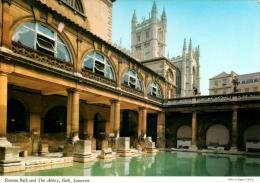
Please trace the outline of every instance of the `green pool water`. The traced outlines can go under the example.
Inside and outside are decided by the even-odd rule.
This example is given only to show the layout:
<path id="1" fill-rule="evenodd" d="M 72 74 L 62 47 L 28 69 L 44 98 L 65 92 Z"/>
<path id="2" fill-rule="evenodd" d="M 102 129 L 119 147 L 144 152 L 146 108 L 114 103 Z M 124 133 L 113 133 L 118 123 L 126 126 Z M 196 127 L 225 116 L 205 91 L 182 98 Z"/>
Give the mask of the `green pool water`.
<path id="1" fill-rule="evenodd" d="M 49 170 L 45 170 L 29 173 L 25 173 L 26 176 L 45 176 L 49 175 L 62 176 L 260 176 L 260 157 L 254 156 L 223 155 L 213 154 L 206 154 L 186 152 L 161 152 L 153 156 L 140 156 L 129 158 L 123 158 L 119 157 L 112 160 L 100 160 L 90 163 L 84 164 L 78 163 L 74 163 L 72 167 L 60 168 Z"/>

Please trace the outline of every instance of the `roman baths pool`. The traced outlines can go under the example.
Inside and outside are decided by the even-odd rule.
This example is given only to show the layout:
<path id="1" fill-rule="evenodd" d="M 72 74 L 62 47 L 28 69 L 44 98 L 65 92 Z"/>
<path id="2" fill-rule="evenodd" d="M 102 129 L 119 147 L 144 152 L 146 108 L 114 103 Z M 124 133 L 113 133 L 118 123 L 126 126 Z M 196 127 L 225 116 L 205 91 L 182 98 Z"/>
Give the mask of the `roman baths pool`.
<path id="1" fill-rule="evenodd" d="M 114 159 L 108 159 L 104 160 L 98 159 L 96 161 L 88 163 L 73 163 L 66 165 L 61 168 L 54 168 L 37 171 L 34 169 L 24 171 L 5 175 L 34 176 L 260 176 L 260 157 L 255 155 L 234 155 L 220 154 L 206 153 L 184 152 L 160 152 L 155 155 L 140 155 L 132 157 L 118 157 Z"/>

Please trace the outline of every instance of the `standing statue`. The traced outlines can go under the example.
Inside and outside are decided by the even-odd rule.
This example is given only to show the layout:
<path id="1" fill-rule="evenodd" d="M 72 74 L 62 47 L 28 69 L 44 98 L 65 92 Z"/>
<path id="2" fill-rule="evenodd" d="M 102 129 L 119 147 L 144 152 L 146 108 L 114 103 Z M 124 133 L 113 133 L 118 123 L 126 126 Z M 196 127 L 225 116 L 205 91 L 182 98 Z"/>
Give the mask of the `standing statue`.
<path id="1" fill-rule="evenodd" d="M 238 91 L 237 88 L 237 87 L 239 83 L 237 76 L 234 76 L 232 81 L 233 87 L 233 93 L 236 93 Z"/>

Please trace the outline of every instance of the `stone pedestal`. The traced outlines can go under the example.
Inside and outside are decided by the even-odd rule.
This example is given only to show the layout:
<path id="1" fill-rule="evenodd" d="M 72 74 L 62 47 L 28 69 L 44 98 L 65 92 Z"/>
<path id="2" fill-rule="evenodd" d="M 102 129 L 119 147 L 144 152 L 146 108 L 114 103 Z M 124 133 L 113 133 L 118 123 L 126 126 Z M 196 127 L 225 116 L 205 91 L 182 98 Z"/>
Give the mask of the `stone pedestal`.
<path id="1" fill-rule="evenodd" d="M 45 143 L 41 143 L 39 146 L 39 150 L 38 155 L 41 156 L 46 156 L 49 152 L 49 145 Z"/>
<path id="2" fill-rule="evenodd" d="M 25 166 L 23 162 L 22 163 L 19 157 L 19 154 L 20 148 L 16 146 L 11 146 L 13 147 L 0 147 L 0 171 L 1 173 L 5 173 L 12 172 L 21 171 L 25 170 Z"/>
<path id="3" fill-rule="evenodd" d="M 33 132 L 31 137 L 32 139 L 32 154 L 37 156 L 39 151 L 39 147 L 40 137 L 38 132 Z"/>
<path id="4" fill-rule="evenodd" d="M 77 142 L 78 140 L 79 142 L 79 138 L 77 133 L 71 133 L 70 137 L 67 140 L 64 145 L 63 156 L 73 156 L 74 152 L 74 147 Z"/>
<path id="5" fill-rule="evenodd" d="M 153 142 L 151 137 L 147 137 L 145 138 L 145 142 L 146 152 L 149 153 L 157 153 L 158 152 L 155 146 L 155 143 Z"/>
<path id="6" fill-rule="evenodd" d="M 116 151 L 116 147 L 117 149 L 116 144 L 117 138 L 114 137 L 114 135 L 108 138 L 108 147 L 112 148 L 113 151 Z"/>
<path id="7" fill-rule="evenodd" d="M 122 157 L 132 156 L 133 154 L 130 150 L 130 138 L 128 137 L 119 137 L 116 142 L 117 152 L 118 155 Z"/>
<path id="8" fill-rule="evenodd" d="M 160 139 L 158 136 L 157 140 L 156 144 L 157 142 L 157 148 L 165 148 L 165 138 L 161 137 Z"/>
<path id="9" fill-rule="evenodd" d="M 197 149 L 199 148 L 195 145 L 191 145 L 189 149 L 195 151 L 199 150 Z"/>
<path id="10" fill-rule="evenodd" d="M 79 162 L 87 162 L 95 160 L 96 159 L 92 156 L 91 151 L 91 140 L 80 140 L 76 142 L 74 148 L 74 154 L 73 152 L 74 161 Z"/>
<path id="11" fill-rule="evenodd" d="M 238 152 L 238 148 L 236 146 L 232 146 L 229 151 L 232 153 L 237 153 Z"/>
<path id="12" fill-rule="evenodd" d="M 10 147 L 13 145 L 6 139 L 8 138 L 3 137 L 1 138 L 0 136 L 0 147 Z"/>
<path id="13" fill-rule="evenodd" d="M 112 149 L 110 148 L 106 148 L 102 149 L 101 153 L 98 157 L 98 158 L 105 159 L 109 159 L 113 158 Z"/>

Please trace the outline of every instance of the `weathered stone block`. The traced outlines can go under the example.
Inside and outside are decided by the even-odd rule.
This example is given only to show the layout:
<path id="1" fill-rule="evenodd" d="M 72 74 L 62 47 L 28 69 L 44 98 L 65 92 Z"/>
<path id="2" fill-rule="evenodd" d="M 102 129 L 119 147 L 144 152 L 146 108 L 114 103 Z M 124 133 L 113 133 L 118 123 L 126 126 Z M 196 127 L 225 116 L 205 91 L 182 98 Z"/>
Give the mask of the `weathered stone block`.
<path id="1" fill-rule="evenodd" d="M 25 170 L 25 168 L 24 163 L 22 163 L 19 157 L 19 154 L 20 148 L 16 146 L 11 146 L 13 147 L 0 147 L 0 172 L 3 173 L 19 171 Z"/>
<path id="2" fill-rule="evenodd" d="M 91 154 L 91 140 L 80 140 L 76 142 L 74 149 L 74 154 L 78 154 L 85 155 Z"/>
<path id="3" fill-rule="evenodd" d="M 153 142 L 151 137 L 147 137 L 146 139 L 145 137 L 145 142 L 146 152 L 149 153 L 156 153 L 157 151 L 156 147 L 155 146 L 155 142 Z"/>
<path id="4" fill-rule="evenodd" d="M 117 151 L 130 151 L 130 138 L 128 137 L 120 137 L 118 138 L 116 144 L 117 142 Z"/>
<path id="5" fill-rule="evenodd" d="M 42 143 L 41 145 L 40 143 L 39 150 L 39 154 L 40 156 L 44 156 L 48 154 L 49 152 L 49 145 L 47 144 Z"/>
<path id="6" fill-rule="evenodd" d="M 20 148 L 17 146 L 13 146 L 11 147 L 0 147 L 0 160 L 9 161 L 15 161 L 20 160 L 19 155 Z"/>
<path id="7" fill-rule="evenodd" d="M 96 159 L 92 156 L 91 151 L 91 140 L 80 140 L 76 142 L 74 146 L 74 151 L 73 158 L 74 156 L 74 161 L 79 162 L 84 162 L 82 163 L 89 162 L 94 160 Z"/>

